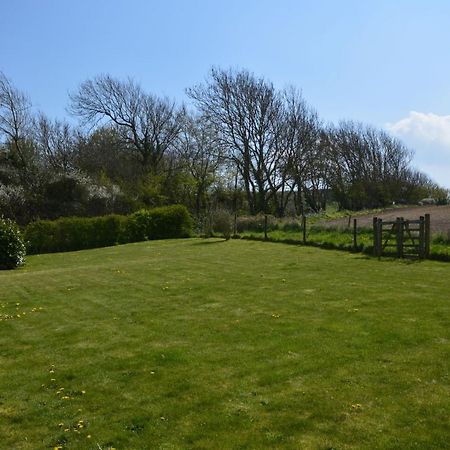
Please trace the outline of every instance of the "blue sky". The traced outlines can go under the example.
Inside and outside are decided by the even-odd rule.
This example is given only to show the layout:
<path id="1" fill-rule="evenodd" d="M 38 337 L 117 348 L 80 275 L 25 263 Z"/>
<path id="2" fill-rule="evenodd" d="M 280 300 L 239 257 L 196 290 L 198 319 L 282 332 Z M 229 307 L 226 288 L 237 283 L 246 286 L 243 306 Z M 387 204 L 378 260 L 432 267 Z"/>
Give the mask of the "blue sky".
<path id="1" fill-rule="evenodd" d="M 273 81 L 279 88 L 292 83 L 301 89 L 307 101 L 316 108 L 324 120 L 336 122 L 341 119 L 353 119 L 384 127 L 401 138 L 416 151 L 414 164 L 450 188 L 450 1 L 438 0 L 355 1 L 349 0 L 206 1 L 84 0 L 0 0 L 0 68 L 20 89 L 29 93 L 35 107 L 54 117 L 66 116 L 67 94 L 85 79 L 105 72 L 118 77 L 132 76 L 149 91 L 183 101 L 185 88 L 203 80 L 211 66 L 246 68 Z"/>

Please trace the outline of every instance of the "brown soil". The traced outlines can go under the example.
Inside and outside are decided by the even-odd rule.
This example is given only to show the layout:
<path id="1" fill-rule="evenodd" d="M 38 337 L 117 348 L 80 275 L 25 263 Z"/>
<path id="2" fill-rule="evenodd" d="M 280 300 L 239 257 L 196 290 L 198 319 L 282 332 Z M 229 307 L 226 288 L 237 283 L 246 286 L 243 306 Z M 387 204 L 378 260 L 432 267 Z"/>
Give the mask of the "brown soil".
<path id="1" fill-rule="evenodd" d="M 447 234 L 450 230 L 450 205 L 445 205 L 441 206 L 418 206 L 387 209 L 385 211 L 374 214 L 359 216 L 356 215 L 351 219 L 356 218 L 358 227 L 372 227 L 373 219 L 375 216 L 384 220 L 389 221 L 395 220 L 398 217 L 402 217 L 406 219 L 413 220 L 418 219 L 426 214 L 430 214 L 431 227 L 431 231 L 435 233 L 440 232 Z M 350 219 L 346 218 L 327 221 L 323 224 L 329 226 L 347 227 Z"/>

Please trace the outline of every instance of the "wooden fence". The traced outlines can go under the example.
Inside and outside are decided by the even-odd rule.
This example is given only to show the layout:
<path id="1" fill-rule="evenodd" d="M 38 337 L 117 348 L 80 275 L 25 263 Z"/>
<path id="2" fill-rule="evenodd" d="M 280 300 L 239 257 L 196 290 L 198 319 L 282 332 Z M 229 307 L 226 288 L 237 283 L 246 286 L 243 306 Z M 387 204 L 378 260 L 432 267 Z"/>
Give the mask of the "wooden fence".
<path id="1" fill-rule="evenodd" d="M 431 238 L 430 227 L 430 214 L 423 215 L 418 220 L 407 220 L 402 217 L 398 217 L 395 221 L 385 221 L 376 217 L 373 218 L 373 239 L 374 255 L 379 257 L 385 254 L 395 254 L 398 258 L 411 257 L 415 256 L 424 259 L 428 258 L 430 253 L 430 242 Z"/>

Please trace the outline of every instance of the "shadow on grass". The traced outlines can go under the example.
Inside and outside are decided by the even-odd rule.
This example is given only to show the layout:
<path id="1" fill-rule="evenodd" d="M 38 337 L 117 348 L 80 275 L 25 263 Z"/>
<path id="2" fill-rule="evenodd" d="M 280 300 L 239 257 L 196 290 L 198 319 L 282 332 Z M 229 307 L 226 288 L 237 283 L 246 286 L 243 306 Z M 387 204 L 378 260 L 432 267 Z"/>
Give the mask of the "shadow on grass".
<path id="1" fill-rule="evenodd" d="M 371 260 L 378 259 L 379 262 L 390 263 L 395 262 L 399 263 L 398 262 L 402 263 L 406 265 L 417 264 L 423 262 L 424 260 L 417 257 L 413 257 L 397 258 L 394 256 L 385 255 L 380 258 L 365 254 L 355 256 L 356 259 Z"/>
<path id="2" fill-rule="evenodd" d="M 202 240 L 195 242 L 195 245 L 205 245 L 222 243 L 227 242 L 227 239 L 223 238 L 203 238 Z"/>

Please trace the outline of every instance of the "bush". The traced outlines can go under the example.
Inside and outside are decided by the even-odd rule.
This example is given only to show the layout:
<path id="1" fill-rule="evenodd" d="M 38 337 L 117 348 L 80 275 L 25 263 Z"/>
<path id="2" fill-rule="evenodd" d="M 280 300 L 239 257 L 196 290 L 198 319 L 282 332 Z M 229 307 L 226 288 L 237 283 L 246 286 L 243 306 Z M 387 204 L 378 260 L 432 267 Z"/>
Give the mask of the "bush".
<path id="1" fill-rule="evenodd" d="M 29 253 L 45 253 L 71 251 L 92 248 L 111 246 L 122 243 L 142 241 L 148 239 L 156 239 L 189 237 L 192 227 L 192 220 L 186 208 L 176 205 L 148 210 L 142 210 L 130 216 L 112 215 L 89 218 L 81 217 L 60 218 L 54 221 L 42 220 L 31 223 L 25 228 L 25 237 L 28 243 Z"/>
<path id="2" fill-rule="evenodd" d="M 39 221 L 33 222 L 27 225 L 25 229 L 25 238 L 28 248 L 28 253 L 34 254 L 39 253 L 46 253 L 58 251 L 57 235 L 58 227 L 56 221 L 40 220 Z"/>
<path id="3" fill-rule="evenodd" d="M 120 243 L 124 242 L 123 235 L 123 231 L 127 220 L 126 216 L 111 215 L 91 218 L 74 217 L 70 218 L 63 218 L 53 221 L 43 220 L 30 223 L 25 230 L 25 236 L 28 243 L 30 253 L 45 253 L 71 251 L 91 248 L 111 246 Z"/>
<path id="4" fill-rule="evenodd" d="M 214 214 L 212 220 L 212 229 L 213 233 L 218 233 L 222 235 L 226 240 L 230 239 L 231 235 L 232 227 L 232 216 L 228 211 L 224 210 L 217 210 Z"/>
<path id="5" fill-rule="evenodd" d="M 25 259 L 25 245 L 18 227 L 14 222 L 8 219 L 4 219 L 0 218 L 0 269 L 13 269 L 23 264 Z"/>
<path id="6" fill-rule="evenodd" d="M 125 233 L 129 242 L 133 242 L 147 240 L 189 237 L 191 233 L 193 224 L 192 219 L 186 207 L 178 205 L 140 210 L 130 216 L 127 224 Z"/>
<path id="7" fill-rule="evenodd" d="M 149 210 L 142 209 L 142 210 L 132 214 L 128 219 L 126 223 L 124 234 L 126 242 L 138 242 L 143 241 L 147 239 L 147 224 L 150 219 L 148 214 Z"/>

